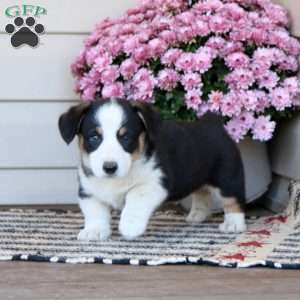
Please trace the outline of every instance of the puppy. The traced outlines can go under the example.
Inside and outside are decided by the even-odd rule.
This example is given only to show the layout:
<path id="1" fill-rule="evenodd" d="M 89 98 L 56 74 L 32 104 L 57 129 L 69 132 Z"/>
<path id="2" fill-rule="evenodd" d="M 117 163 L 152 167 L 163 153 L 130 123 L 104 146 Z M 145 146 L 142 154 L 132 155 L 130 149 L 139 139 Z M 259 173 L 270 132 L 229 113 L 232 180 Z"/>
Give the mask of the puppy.
<path id="1" fill-rule="evenodd" d="M 106 240 L 111 234 L 111 209 L 121 210 L 119 230 L 123 237 L 129 240 L 137 238 L 144 233 L 153 212 L 165 201 L 182 199 L 192 194 L 192 206 L 186 221 L 193 223 L 203 221 L 210 215 L 211 192 L 214 188 L 223 199 L 225 216 L 224 221 L 220 226 L 220 230 L 226 232 L 241 232 L 246 229 L 243 205 L 245 196 L 243 167 L 240 155 L 236 145 L 226 132 L 220 119 L 211 113 L 194 122 L 180 122 L 162 119 L 159 114 L 151 105 L 115 99 L 106 99 L 77 105 L 62 115 L 59 120 L 59 128 L 63 139 L 68 144 L 78 135 L 81 158 L 79 169 L 79 204 L 85 219 L 85 225 L 78 235 L 78 240 Z"/>

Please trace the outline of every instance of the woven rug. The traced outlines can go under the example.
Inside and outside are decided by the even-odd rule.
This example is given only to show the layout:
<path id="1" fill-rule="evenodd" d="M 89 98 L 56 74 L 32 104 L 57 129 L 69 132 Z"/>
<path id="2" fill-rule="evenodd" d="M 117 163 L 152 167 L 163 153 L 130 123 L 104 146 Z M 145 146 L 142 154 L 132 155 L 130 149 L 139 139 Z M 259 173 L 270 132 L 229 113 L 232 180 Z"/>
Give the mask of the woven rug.
<path id="1" fill-rule="evenodd" d="M 213 218 L 201 224 L 193 225 L 188 224 L 184 221 L 185 216 L 176 214 L 172 211 L 155 213 L 144 236 L 133 241 L 126 241 L 121 238 L 117 230 L 118 216 L 113 215 L 113 234 L 110 240 L 103 242 L 85 242 L 77 241 L 76 237 L 83 224 L 82 214 L 69 211 L 62 212 L 45 210 L 12 210 L 0 211 L 0 260 L 16 260 L 49 262 L 122 264 L 145 265 L 180 264 L 205 264 L 232 267 L 243 267 L 264 266 L 276 268 L 291 268 L 300 269 L 300 183 L 292 183 L 290 190 L 290 202 L 288 208 L 283 214 L 266 217 L 254 217 L 248 219 L 248 231 L 242 234 L 227 234 L 219 232 L 218 225 L 222 220 L 222 216 Z"/>

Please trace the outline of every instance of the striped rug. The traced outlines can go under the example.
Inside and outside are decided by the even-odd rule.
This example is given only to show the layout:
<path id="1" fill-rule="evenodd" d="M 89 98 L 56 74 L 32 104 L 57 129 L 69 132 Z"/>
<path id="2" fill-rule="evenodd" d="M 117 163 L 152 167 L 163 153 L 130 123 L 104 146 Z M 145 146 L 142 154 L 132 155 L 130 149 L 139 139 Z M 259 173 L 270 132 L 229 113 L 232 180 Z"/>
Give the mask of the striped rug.
<path id="1" fill-rule="evenodd" d="M 159 212 L 154 215 L 144 236 L 133 241 L 127 241 L 121 238 L 117 230 L 119 218 L 117 214 L 113 216 L 113 234 L 110 240 L 103 242 L 87 242 L 77 241 L 76 237 L 83 224 L 82 216 L 79 212 L 67 211 L 33 210 L 0 210 L 0 260 L 20 260 L 48 262 L 83 263 L 125 264 L 144 265 L 179 264 L 206 264 L 233 267 L 242 267 L 263 266 L 279 268 L 300 268 L 300 220 L 299 215 L 300 183 L 293 183 L 290 190 L 291 198 L 289 206 L 283 214 L 265 217 L 254 217 L 248 219 L 248 231 L 242 234 L 228 234 L 222 233 L 217 229 L 222 217 L 215 217 L 204 223 L 195 225 L 186 224 L 184 216 L 172 211 L 164 212 Z"/>

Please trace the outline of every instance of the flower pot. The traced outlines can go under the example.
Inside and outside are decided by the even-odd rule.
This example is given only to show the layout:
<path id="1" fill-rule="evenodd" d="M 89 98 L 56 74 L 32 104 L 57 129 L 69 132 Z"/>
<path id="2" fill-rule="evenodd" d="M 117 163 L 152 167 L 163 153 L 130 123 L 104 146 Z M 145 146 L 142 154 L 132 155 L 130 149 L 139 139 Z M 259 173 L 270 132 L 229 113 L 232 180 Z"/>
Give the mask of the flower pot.
<path id="1" fill-rule="evenodd" d="M 300 181 L 300 110 L 291 119 L 281 123 L 278 127 L 276 134 L 270 144 L 270 153 L 272 168 L 274 175 L 274 179 L 267 195 L 267 201 L 264 203 L 266 207 L 275 212 L 283 211 L 288 203 L 289 196 L 288 191 L 289 182 L 292 180 Z"/>
<path id="2" fill-rule="evenodd" d="M 267 149 L 266 144 L 264 143 L 253 140 L 250 138 L 246 138 L 238 144 L 241 154 L 244 166 L 245 173 L 246 193 L 246 202 L 249 203 L 253 201 L 258 198 L 266 192 L 271 181 L 271 171 Z M 214 193 L 213 198 L 213 210 L 218 211 L 222 209 L 222 203 L 218 197 Z M 184 208 L 189 209 L 191 204 L 191 198 L 187 198 L 180 202 Z"/>

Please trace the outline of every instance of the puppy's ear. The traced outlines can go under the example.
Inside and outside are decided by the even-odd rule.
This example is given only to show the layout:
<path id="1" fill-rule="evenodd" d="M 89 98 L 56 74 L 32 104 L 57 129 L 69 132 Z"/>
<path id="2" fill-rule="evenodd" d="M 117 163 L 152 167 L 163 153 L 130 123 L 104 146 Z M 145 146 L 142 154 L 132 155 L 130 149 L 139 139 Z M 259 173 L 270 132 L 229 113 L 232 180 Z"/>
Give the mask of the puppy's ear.
<path id="1" fill-rule="evenodd" d="M 66 112 L 60 116 L 59 121 L 58 123 L 60 132 L 62 137 L 67 144 L 71 143 L 78 131 L 84 116 L 88 110 L 90 106 L 90 103 L 86 102 L 88 103 L 82 103 L 78 105 L 72 107 Z"/>
<path id="2" fill-rule="evenodd" d="M 135 101 L 130 101 L 131 104 L 134 109 L 143 123 L 148 134 L 151 140 L 153 141 L 155 137 L 155 135 L 160 126 L 161 118 L 159 111 L 152 105 L 147 103 L 143 103 Z"/>

